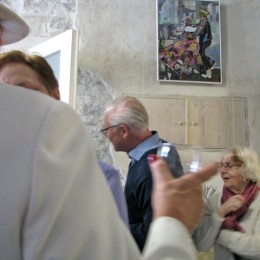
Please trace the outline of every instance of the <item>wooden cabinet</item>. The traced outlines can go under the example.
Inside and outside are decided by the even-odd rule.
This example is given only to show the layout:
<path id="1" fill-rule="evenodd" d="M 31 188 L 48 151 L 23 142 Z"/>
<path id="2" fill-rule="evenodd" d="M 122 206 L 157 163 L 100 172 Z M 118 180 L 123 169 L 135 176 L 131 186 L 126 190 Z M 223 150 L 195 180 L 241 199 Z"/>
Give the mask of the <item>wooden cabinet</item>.
<path id="1" fill-rule="evenodd" d="M 200 145 L 205 148 L 214 149 L 222 149 L 236 144 L 243 145 L 248 145 L 247 130 L 247 104 L 245 98 L 237 98 L 201 97 L 165 97 L 139 97 L 138 99 L 142 102 L 148 111 L 150 122 L 150 129 L 158 130 L 159 133 L 162 138 L 170 142 L 184 144 Z"/>

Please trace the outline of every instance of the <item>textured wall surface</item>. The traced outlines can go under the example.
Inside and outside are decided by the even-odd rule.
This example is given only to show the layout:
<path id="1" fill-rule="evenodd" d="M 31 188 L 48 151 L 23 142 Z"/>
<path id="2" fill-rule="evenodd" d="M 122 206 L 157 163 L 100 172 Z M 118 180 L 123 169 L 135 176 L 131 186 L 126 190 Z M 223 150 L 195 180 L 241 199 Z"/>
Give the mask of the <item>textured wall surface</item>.
<path id="1" fill-rule="evenodd" d="M 255 25 L 260 15 L 260 2 L 256 0 L 245 1 L 241 0 L 221 0 L 221 9 L 223 85 L 212 85 L 165 83 L 161 83 L 156 80 L 156 4 L 154 0 L 133 1 L 117 0 L 113 1 L 103 0 L 79 0 L 75 1 L 69 0 L 54 1 L 44 0 L 6 0 L 0 2 L 10 7 L 24 17 L 30 26 L 31 32 L 27 38 L 15 44 L 10 45 L 3 49 L 19 48 L 25 50 L 70 28 L 75 28 L 79 30 L 79 58 L 78 111 L 89 128 L 101 159 L 105 158 L 108 144 L 99 135 L 97 129 L 101 126 L 98 117 L 102 115 L 105 103 L 110 101 L 114 97 L 122 94 L 155 95 L 224 96 L 237 96 L 248 97 L 248 118 L 250 143 L 260 154 L 260 139 L 258 135 L 260 128 L 260 107 L 259 66 L 260 46 L 258 42 L 260 27 Z M 107 160 L 111 160 L 108 155 Z"/>
<path id="2" fill-rule="evenodd" d="M 99 74 L 93 73 L 90 71 L 79 69 L 78 77 L 77 100 L 77 106 L 76 110 L 82 119 L 89 131 L 95 145 L 99 159 L 112 163 L 112 159 L 110 155 L 109 146 L 109 142 L 100 131 L 102 127 L 102 118 L 103 112 L 107 103 L 111 102 L 115 95 L 110 95 L 113 93 L 113 89 L 101 78 Z"/>
<path id="3" fill-rule="evenodd" d="M 88 1 L 78 0 L 78 12 L 75 25 L 79 29 L 81 37 L 80 44 L 80 67 L 101 74 L 105 82 L 111 86 L 119 94 L 158 95 L 156 94 L 169 95 L 219 96 L 233 96 L 246 97 L 248 101 L 248 118 L 250 143 L 260 154 L 260 140 L 257 133 L 260 129 L 260 111 L 259 107 L 260 101 L 259 72 L 259 46 L 255 38 L 259 29 L 254 24 L 254 20 L 259 17 L 260 1 L 237 1 L 225 0 L 221 1 L 222 58 L 223 68 L 223 85 L 212 85 L 165 83 L 159 83 L 156 79 L 156 6 L 155 1 L 148 0 L 144 1 L 126 1 L 120 0 L 112 1 Z M 237 17 L 243 22 L 237 23 Z M 254 30 L 250 30 L 253 26 Z"/>
<path id="4" fill-rule="evenodd" d="M 79 66 L 81 73 L 79 77 L 79 90 L 85 77 L 87 83 L 93 81 L 92 86 L 95 86 L 96 78 L 100 77 L 102 84 L 102 94 L 103 102 L 99 105 L 86 105 L 92 108 L 90 112 L 86 111 L 83 118 L 92 117 L 91 113 L 101 115 L 104 103 L 114 97 L 123 93 L 134 94 L 155 95 L 159 94 L 168 95 L 221 96 L 240 96 L 248 98 L 248 118 L 250 143 L 260 154 L 260 139 L 258 135 L 260 128 L 260 114 L 259 59 L 260 53 L 258 41 L 260 28 L 254 22 L 260 18 L 260 2 L 256 0 L 245 1 L 241 0 L 221 0 L 221 9 L 222 51 L 223 75 L 223 85 L 212 85 L 165 83 L 161 83 L 156 80 L 156 1 L 152 0 L 136 1 L 115 0 L 111 2 L 107 0 L 79 0 L 75 1 L 69 0 L 54 1 L 44 0 L 6 0 L 0 2 L 14 9 L 27 21 L 31 28 L 31 34 L 25 39 L 6 48 L 20 48 L 25 50 L 70 28 L 77 28 L 80 34 L 79 51 Z M 99 97 L 100 85 L 91 89 L 85 85 L 86 92 L 84 101 L 82 91 L 79 97 L 78 110 L 82 111 L 81 105 L 85 102 L 100 102 L 99 98 L 92 100 L 87 95 Z M 94 125 L 95 121 L 86 124 Z M 94 139 L 98 138 L 94 134 Z M 93 111 L 94 107 L 97 111 Z"/>

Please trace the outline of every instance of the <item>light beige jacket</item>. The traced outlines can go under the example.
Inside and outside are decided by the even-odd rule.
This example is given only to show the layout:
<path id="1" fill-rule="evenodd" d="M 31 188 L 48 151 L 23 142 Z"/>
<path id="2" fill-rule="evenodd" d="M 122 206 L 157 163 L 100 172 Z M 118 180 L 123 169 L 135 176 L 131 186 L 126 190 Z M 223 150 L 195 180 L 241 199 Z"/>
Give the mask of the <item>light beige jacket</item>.
<path id="1" fill-rule="evenodd" d="M 216 211 L 221 205 L 222 186 L 211 196 L 210 196 L 207 202 L 204 216 L 202 222 L 194 233 L 193 236 L 195 243 L 199 251 L 207 251 L 214 245 L 215 257 L 214 255 L 215 260 L 234 260 L 233 252 L 240 256 L 242 260 L 251 259 L 260 260 L 260 191 L 250 206 L 247 212 L 239 222 L 244 229 L 245 233 L 229 230 L 220 229 L 223 219 L 216 214 Z"/>
<path id="2" fill-rule="evenodd" d="M 152 224 L 144 255 L 141 255 L 131 235 L 119 216 L 110 190 L 97 163 L 95 153 L 85 128 L 81 121 L 72 109 L 67 105 L 42 94 L 19 87 L 0 85 L 0 259 L 16 260 L 21 259 L 31 260 L 52 259 L 69 260 L 80 259 L 99 260 L 178 259 L 195 259 L 194 247 L 187 231 L 181 223 L 176 220 L 168 218 L 160 218 Z"/>

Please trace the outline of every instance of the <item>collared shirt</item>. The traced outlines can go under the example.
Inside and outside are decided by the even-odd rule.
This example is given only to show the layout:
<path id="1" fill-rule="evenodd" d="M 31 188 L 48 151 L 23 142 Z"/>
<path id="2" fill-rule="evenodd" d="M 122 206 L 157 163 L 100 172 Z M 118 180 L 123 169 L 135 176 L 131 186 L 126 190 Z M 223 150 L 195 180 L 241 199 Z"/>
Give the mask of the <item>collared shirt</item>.
<path id="1" fill-rule="evenodd" d="M 135 161 L 139 161 L 143 154 L 152 149 L 157 148 L 159 147 L 162 142 L 162 140 L 160 139 L 157 131 L 151 131 L 152 133 L 152 135 L 146 139 L 141 143 L 131 150 L 128 154 L 129 158 L 130 158 Z"/>

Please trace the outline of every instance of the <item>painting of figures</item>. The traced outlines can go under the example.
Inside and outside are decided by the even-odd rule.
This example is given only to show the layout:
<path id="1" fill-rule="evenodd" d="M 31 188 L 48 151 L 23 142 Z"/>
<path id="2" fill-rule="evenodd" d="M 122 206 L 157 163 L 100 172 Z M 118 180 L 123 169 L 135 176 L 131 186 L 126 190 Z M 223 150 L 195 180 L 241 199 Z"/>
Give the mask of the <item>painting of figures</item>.
<path id="1" fill-rule="evenodd" d="M 172 81 L 198 83 L 205 83 L 222 84 L 221 49 L 220 14 L 220 5 L 219 1 L 180 0 L 157 0 L 157 19 L 158 23 L 157 30 L 158 51 L 157 60 L 157 79 L 161 81 Z"/>

